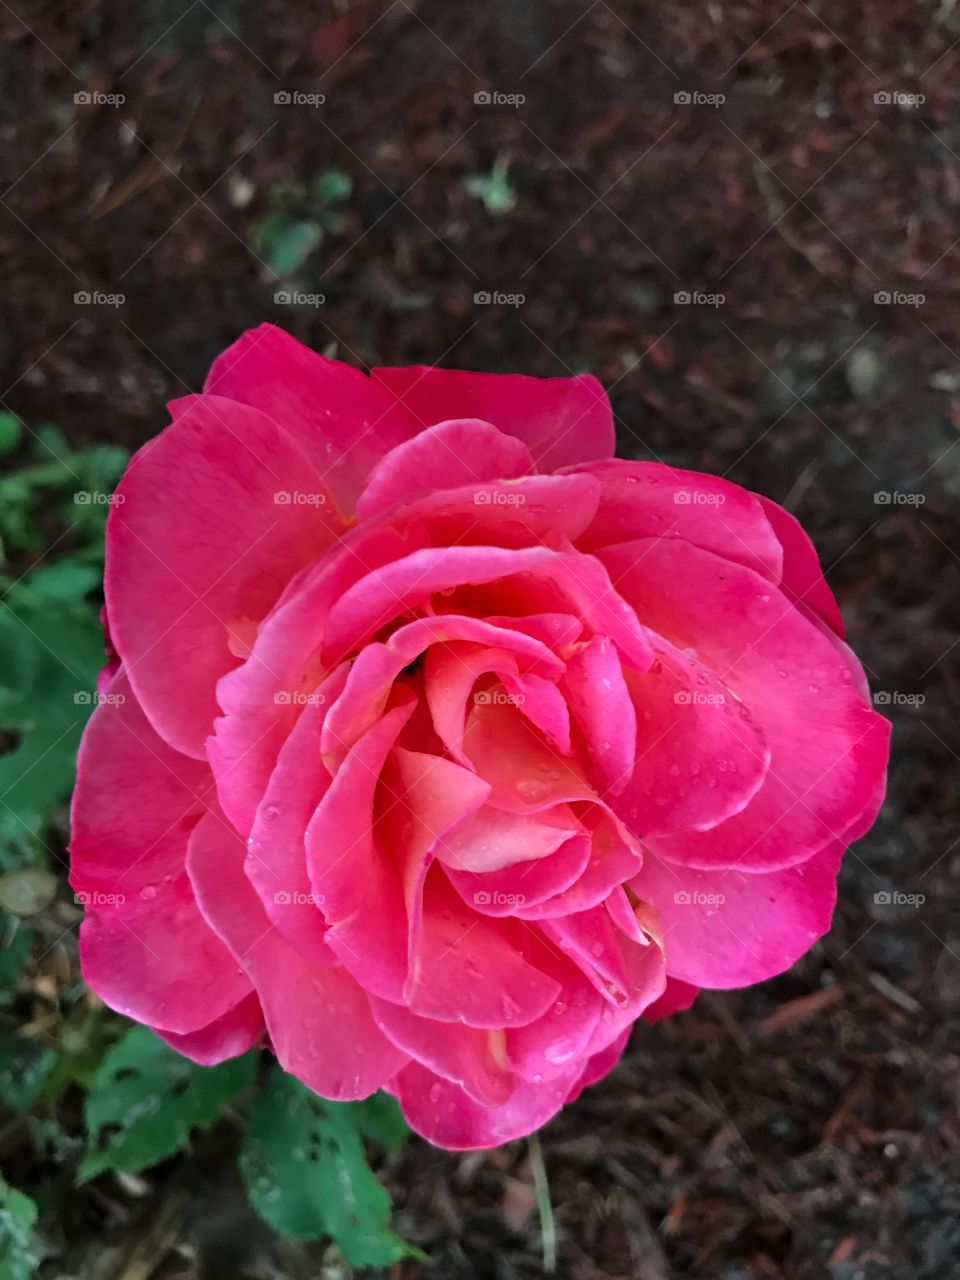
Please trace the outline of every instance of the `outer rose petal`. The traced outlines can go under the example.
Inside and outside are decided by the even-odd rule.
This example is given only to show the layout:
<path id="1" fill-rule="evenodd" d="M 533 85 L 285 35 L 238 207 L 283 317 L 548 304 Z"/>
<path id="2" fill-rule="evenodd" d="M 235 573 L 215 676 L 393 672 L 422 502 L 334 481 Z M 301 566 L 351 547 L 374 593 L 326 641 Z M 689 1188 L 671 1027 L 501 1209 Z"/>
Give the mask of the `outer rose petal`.
<path id="1" fill-rule="evenodd" d="M 783 548 L 783 572 L 781 586 L 787 596 L 818 616 L 842 639 L 845 633 L 843 620 L 837 603 L 824 578 L 817 553 L 812 542 L 795 517 L 777 504 L 761 495 L 756 495 Z"/>
<path id="2" fill-rule="evenodd" d="M 531 474 L 534 469 L 533 459 L 525 445 L 514 437 L 503 433 L 489 423 L 476 419 L 459 419 L 439 423 L 402 444 L 383 457 L 374 469 L 357 504 L 357 521 L 375 517 L 398 503 L 408 503 L 422 496 L 431 496 L 440 490 Z"/>
<path id="3" fill-rule="evenodd" d="M 122 672 L 110 686 L 111 701 L 96 708 L 81 744 L 72 812 L 71 883 L 78 894 L 89 895 L 80 941 L 84 974 L 92 987 L 110 1007 L 149 1025 L 177 1034 L 199 1032 L 234 1008 L 251 990 L 250 984 L 200 913 L 184 868 L 188 834 L 214 800 L 207 767 L 176 752 L 151 729 Z"/>
<path id="4" fill-rule="evenodd" d="M 187 866 L 204 914 L 250 976 L 258 992 L 272 1044 L 281 1065 L 322 1096 L 340 1100 L 364 1098 L 377 1089 L 403 1064 L 407 1056 L 395 1048 L 375 1025 L 366 994 L 340 965 L 322 966 L 308 961 L 272 926 L 257 895 L 243 874 L 244 842 L 223 820 L 209 814 L 197 827 L 190 841 Z"/>
<path id="5" fill-rule="evenodd" d="M 643 1016 L 645 1020 L 653 1023 L 676 1012 L 681 1012 L 690 1008 L 699 993 L 699 988 L 681 981 L 668 975 L 665 989 L 662 995 L 644 1010 Z"/>
<path id="6" fill-rule="evenodd" d="M 579 1063 L 555 1080 L 541 1082 L 521 1081 L 506 1103 L 498 1107 L 486 1107 L 474 1101 L 458 1086 L 436 1075 L 419 1063 L 410 1063 L 387 1086 L 397 1099 L 411 1128 L 429 1141 L 450 1150 L 487 1149 L 533 1132 L 558 1112 L 566 1100 L 579 1072 Z"/>
<path id="7" fill-rule="evenodd" d="M 582 1073 L 570 1090 L 566 1102 L 572 1102 L 578 1098 L 585 1088 L 597 1082 L 611 1071 L 618 1063 L 629 1040 L 633 1026 L 625 1028 L 608 1046 L 589 1057 Z"/>
<path id="8" fill-rule="evenodd" d="M 315 353 L 275 326 L 265 324 L 245 333 L 215 360 L 207 379 L 204 392 L 230 398 L 263 411 L 297 437 L 302 447 L 309 452 L 344 509 L 351 510 L 369 473 L 385 453 L 420 430 L 420 424 L 389 395 L 358 370 Z"/>
<path id="9" fill-rule="evenodd" d="M 615 443 L 612 412 L 602 385 L 590 375 L 545 379 L 516 375 L 495 375 L 416 366 L 404 368 L 375 368 L 371 377 L 396 395 L 422 428 L 446 419 L 472 417 L 493 423 L 498 429 L 525 442 L 542 471 L 551 471 L 566 465 L 611 457 Z"/>
<path id="10" fill-rule="evenodd" d="M 586 469 L 602 483 L 600 505 L 593 523 L 577 540 L 577 545 L 586 551 L 645 537 L 680 539 L 756 570 L 773 582 L 780 582 L 783 560 L 782 548 L 757 496 L 722 478 L 697 472 L 681 470 L 661 464 L 612 459 Z"/>
<path id="11" fill-rule="evenodd" d="M 655 836 L 656 852 L 676 862 L 702 869 L 741 866 L 744 870 L 767 871 L 800 863 L 839 837 L 859 818 L 885 771 L 890 724 L 864 705 L 845 659 L 814 623 L 760 576 L 702 550 L 666 540 L 646 539 L 601 551 L 600 555 L 643 620 L 680 648 L 693 648 L 704 667 L 722 674 L 725 684 L 744 702 L 767 737 L 771 751 L 770 766 L 762 785 L 746 808 L 708 831 Z"/>
<path id="12" fill-rule="evenodd" d="M 317 506 L 276 502 L 276 494 L 306 491 L 326 497 L 326 487 L 318 471 L 292 437 L 258 411 L 211 395 L 174 402 L 175 422 L 134 456 L 119 486 L 109 520 L 105 585 L 112 637 L 138 697 L 159 733 L 181 752 L 203 759 L 205 740 L 218 713 L 215 691 L 217 679 L 237 664 L 236 653 L 279 596 L 292 575 L 332 544 L 345 528 L 332 500 Z"/>
<path id="13" fill-rule="evenodd" d="M 155 1033 L 179 1053 L 204 1066 L 212 1066 L 244 1053 L 258 1042 L 264 1034 L 265 1027 L 263 1015 L 257 993 L 251 993 L 219 1019 L 195 1032 L 178 1034 L 154 1028 Z"/>

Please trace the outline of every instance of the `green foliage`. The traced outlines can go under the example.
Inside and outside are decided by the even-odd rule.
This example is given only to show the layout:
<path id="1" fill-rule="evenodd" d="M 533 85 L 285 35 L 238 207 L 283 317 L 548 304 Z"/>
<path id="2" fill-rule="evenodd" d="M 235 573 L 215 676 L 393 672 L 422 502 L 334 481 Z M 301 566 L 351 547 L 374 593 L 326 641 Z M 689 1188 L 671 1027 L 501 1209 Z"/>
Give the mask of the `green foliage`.
<path id="1" fill-rule="evenodd" d="M 254 228 L 251 237 L 252 247 L 262 258 L 275 278 L 288 279 L 300 268 L 328 234 L 337 234 L 343 229 L 344 216 L 337 206 L 348 199 L 352 191 L 352 183 L 348 174 L 331 168 L 308 183 L 295 178 L 289 178 L 273 183 L 267 194 L 269 211 Z"/>
<path id="2" fill-rule="evenodd" d="M 510 212 L 515 208 L 517 201 L 516 192 L 508 176 L 509 158 L 501 153 L 497 158 L 488 174 L 477 173 L 468 175 L 463 179 L 463 186 L 468 193 L 483 202 L 488 212 L 496 216 Z"/>
<path id="3" fill-rule="evenodd" d="M 390 1230 L 390 1200 L 367 1164 L 360 1133 L 372 1129 L 396 1137 L 396 1120 L 385 1120 L 389 1108 L 328 1102 L 316 1096 L 291 1076 L 274 1067 L 252 1108 L 241 1157 L 241 1168 L 253 1206 L 278 1231 L 289 1238 L 307 1240 L 331 1236 L 347 1261 L 356 1266 L 384 1266 L 404 1256 L 423 1256 Z"/>
<path id="4" fill-rule="evenodd" d="M 0 1280 L 26 1280 L 34 1274 L 39 1262 L 33 1248 L 33 1231 L 37 1215 L 37 1208 L 32 1199 L 10 1186 L 0 1176 Z"/>
<path id="5" fill-rule="evenodd" d="M 109 1168 L 137 1172 L 178 1152 L 187 1142 L 193 1129 L 211 1123 L 228 1101 L 251 1084 L 256 1068 L 256 1057 L 252 1053 L 214 1067 L 198 1067 L 174 1051 L 148 1029 L 138 1026 L 130 1030 L 106 1055 L 95 1076 L 86 1104 L 88 1148 L 80 1169 L 80 1179 L 88 1179 Z"/>

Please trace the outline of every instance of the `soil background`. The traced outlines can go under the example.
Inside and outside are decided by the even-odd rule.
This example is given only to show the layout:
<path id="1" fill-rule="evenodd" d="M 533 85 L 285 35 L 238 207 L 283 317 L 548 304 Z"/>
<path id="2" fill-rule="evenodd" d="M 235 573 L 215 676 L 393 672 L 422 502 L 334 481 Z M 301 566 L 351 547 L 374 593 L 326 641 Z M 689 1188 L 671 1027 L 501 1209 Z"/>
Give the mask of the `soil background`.
<path id="1" fill-rule="evenodd" d="M 542 1133 L 557 1224 L 560 1278 L 744 1280 L 952 1280 L 960 1275 L 957 1085 L 960 963 L 956 844 L 960 447 L 960 227 L 960 15 L 953 2 L 837 5 L 791 0 L 715 0 L 667 5 L 648 0 L 498 0 L 472 5 L 416 0 L 297 4 L 274 0 L 0 1 L 0 401 L 30 424 L 53 420 L 73 441 L 113 440 L 135 448 L 165 424 L 164 400 L 199 388 L 211 359 L 246 327 L 272 320 L 315 347 L 361 365 L 419 363 L 547 375 L 590 369 L 611 390 L 621 454 L 719 473 L 786 504 L 812 533 L 878 698 L 895 723 L 890 795 L 874 831 L 846 857 L 833 932 L 788 974 L 752 990 L 702 995 L 690 1012 L 636 1032 L 623 1064 Z M 230 1179 L 230 1130 L 215 1130 L 186 1172 L 176 1161 L 137 1187 L 136 1211 L 91 1205 L 89 1190 L 64 1199 L 61 1258 L 44 1263 L 44 1277 L 108 1275 L 97 1260 L 109 1234 L 160 1232 L 167 1244 L 129 1277 L 345 1276 L 329 1256 L 280 1246 L 246 1215 Z M 527 1144 L 458 1158 L 415 1141 L 382 1171 L 395 1199 L 397 1228 L 433 1258 L 396 1266 L 393 1276 L 516 1280 L 544 1274 Z M 254 238 L 279 189 L 336 170 L 352 187 L 302 266 L 279 281 Z M 470 177 L 507 172 L 482 200 Z M 82 292 L 124 296 L 120 305 L 75 302 Z M 323 304 L 276 301 L 288 293 L 324 296 Z"/>

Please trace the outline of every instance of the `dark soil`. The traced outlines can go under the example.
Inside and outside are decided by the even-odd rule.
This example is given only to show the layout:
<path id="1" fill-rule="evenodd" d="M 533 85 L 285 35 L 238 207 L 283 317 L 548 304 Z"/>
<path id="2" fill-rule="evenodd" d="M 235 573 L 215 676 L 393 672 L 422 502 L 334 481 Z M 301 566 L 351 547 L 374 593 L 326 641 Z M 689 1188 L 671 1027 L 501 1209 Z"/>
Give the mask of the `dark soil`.
<path id="1" fill-rule="evenodd" d="M 956 844 L 960 447 L 960 230 L 959 15 L 952 0 L 840 5 L 794 0 L 718 0 L 669 5 L 647 0 L 498 0 L 470 6 L 423 0 L 305 5 L 271 0 L 11 1 L 0 4 L 2 141 L 0 399 L 31 424 L 52 419 L 75 441 L 112 439 L 134 447 L 164 425 L 163 400 L 199 387 L 211 358 L 247 326 L 272 319 L 314 346 L 360 364 L 421 362 L 545 375 L 589 368 L 611 388 L 623 454 L 718 472 L 787 504 L 812 532 L 860 653 L 895 725 L 890 793 L 877 828 L 847 857 L 833 933 L 790 973 L 751 991 L 702 996 L 692 1011 L 637 1034 L 621 1067 L 545 1129 L 542 1142 L 558 1224 L 560 1277 L 735 1280 L 950 1280 L 960 1275 L 957 1089 L 960 962 Z M 430 1253 L 434 1266 L 406 1263 L 395 1276 L 506 1280 L 543 1274 L 527 1144 L 456 1158 L 415 1141 L 388 1171 L 400 1230 Z M 98 1205 L 119 1233 L 168 1220 L 148 1265 L 103 1275 L 192 1276 L 179 1243 L 192 1241 L 207 1276 L 236 1277 L 239 1264 L 223 1242 L 241 1233 L 257 1275 L 345 1274 L 260 1238 L 215 1172 L 185 1211 L 177 1170 L 145 1180 L 136 1214 Z M 326 295 L 323 306 L 275 305 L 276 282 L 249 245 L 273 184 L 333 169 L 353 179 L 344 215 L 286 287 Z M 48 1276 L 93 1274 L 91 1214 L 71 1192 Z M 496 214 L 463 187 L 465 176 L 489 171 L 507 158 L 516 207 Z M 80 290 L 125 295 L 122 306 L 74 304 Z M 274 103 L 277 92 L 327 95 L 323 107 Z M 80 91 L 126 95 L 122 105 L 74 104 Z M 478 291 L 525 295 L 522 305 L 474 303 Z M 481 91 L 525 96 L 522 104 L 475 102 Z M 724 296 L 720 305 L 675 302 L 682 292 Z M 675 94 L 725 95 L 725 102 L 675 102 Z"/>

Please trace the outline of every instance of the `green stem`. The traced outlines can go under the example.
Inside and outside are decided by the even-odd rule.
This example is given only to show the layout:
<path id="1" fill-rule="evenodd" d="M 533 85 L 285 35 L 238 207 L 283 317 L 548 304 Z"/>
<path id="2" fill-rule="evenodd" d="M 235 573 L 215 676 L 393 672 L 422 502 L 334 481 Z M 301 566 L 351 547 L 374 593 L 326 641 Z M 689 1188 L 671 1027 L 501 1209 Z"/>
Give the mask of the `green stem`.
<path id="1" fill-rule="evenodd" d="M 557 1255 L 555 1222 L 548 1181 L 539 1134 L 534 1132 L 529 1139 L 529 1149 L 532 1168 L 541 1230 L 544 1272 L 549 1275 L 556 1271 Z"/>

